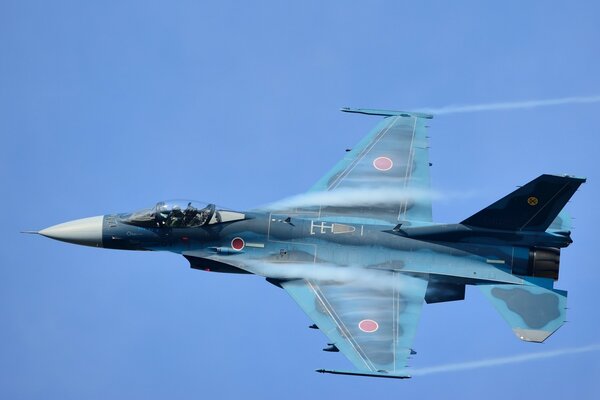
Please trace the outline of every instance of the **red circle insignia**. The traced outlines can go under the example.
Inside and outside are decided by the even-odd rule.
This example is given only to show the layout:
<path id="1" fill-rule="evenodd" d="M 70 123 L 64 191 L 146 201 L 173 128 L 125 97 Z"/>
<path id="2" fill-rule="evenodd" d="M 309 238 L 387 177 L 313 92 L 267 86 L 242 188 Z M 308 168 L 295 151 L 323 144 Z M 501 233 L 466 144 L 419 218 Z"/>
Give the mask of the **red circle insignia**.
<path id="1" fill-rule="evenodd" d="M 390 158 L 382 156 L 377 158 L 373 161 L 373 167 L 380 171 L 386 171 L 390 170 L 393 166 L 393 162 Z"/>
<path id="2" fill-rule="evenodd" d="M 359 322 L 358 326 L 360 330 L 367 333 L 371 333 L 376 331 L 380 328 L 377 322 L 373 320 L 369 319 L 366 319 Z"/>
<path id="3" fill-rule="evenodd" d="M 231 242 L 231 246 L 234 250 L 238 251 L 242 250 L 245 246 L 245 243 L 243 239 L 239 237 L 235 237 Z"/>

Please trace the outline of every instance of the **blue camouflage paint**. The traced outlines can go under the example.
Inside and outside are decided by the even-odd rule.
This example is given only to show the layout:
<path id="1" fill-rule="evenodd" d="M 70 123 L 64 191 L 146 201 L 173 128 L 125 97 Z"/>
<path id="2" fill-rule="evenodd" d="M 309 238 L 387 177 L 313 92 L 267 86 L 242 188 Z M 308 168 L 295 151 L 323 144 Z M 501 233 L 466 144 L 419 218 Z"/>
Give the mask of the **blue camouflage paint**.
<path id="1" fill-rule="evenodd" d="M 564 323 L 567 293 L 553 288 L 559 272 L 560 249 L 570 245 L 569 218 L 561 210 L 585 179 L 566 176 L 542 175 L 458 224 L 436 224 L 432 222 L 428 142 L 425 122 L 432 116 L 398 111 L 345 109 L 345 111 L 385 117 L 363 140 L 315 184 L 308 194 L 309 204 L 280 205 L 249 211 L 224 210 L 212 205 L 185 201 L 159 202 L 154 207 L 133 213 L 104 215 L 98 228 L 92 225 L 96 219 L 79 220 L 41 230 L 40 234 L 60 240 L 89 244 L 95 232 L 99 233 L 95 246 L 115 249 L 165 251 L 181 254 L 188 259 L 192 268 L 216 272 L 258 274 L 287 291 L 334 346 L 348 358 L 358 372 L 318 370 L 322 372 L 404 378 L 423 303 L 464 300 L 464 285 L 477 285 L 521 340 L 542 342 Z M 78 232 L 86 235 L 85 242 L 77 239 Z"/>

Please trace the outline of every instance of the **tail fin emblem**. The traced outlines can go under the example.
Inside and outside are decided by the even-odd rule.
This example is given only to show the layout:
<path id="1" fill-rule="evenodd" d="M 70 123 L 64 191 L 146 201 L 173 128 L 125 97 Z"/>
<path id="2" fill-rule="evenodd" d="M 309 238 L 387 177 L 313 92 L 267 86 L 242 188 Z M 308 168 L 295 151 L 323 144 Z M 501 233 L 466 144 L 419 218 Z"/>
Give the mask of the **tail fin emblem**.
<path id="1" fill-rule="evenodd" d="M 535 206 L 537 205 L 539 201 L 537 197 L 533 197 L 533 196 L 527 199 L 528 204 L 531 206 Z"/>

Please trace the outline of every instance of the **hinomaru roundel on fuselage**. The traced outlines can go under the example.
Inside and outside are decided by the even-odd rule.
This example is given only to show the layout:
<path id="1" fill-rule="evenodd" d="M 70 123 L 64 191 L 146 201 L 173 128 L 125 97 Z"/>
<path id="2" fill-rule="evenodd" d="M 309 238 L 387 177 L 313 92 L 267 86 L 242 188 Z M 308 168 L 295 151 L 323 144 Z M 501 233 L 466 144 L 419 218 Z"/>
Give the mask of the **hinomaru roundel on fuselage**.
<path id="1" fill-rule="evenodd" d="M 244 219 L 246 214 L 220 209 L 214 204 L 210 204 L 188 200 L 170 200 L 158 202 L 153 208 L 147 208 L 128 214 L 122 215 L 121 220 L 127 224 L 145 227 L 159 227 L 188 228 L 199 227 L 208 225 Z"/>

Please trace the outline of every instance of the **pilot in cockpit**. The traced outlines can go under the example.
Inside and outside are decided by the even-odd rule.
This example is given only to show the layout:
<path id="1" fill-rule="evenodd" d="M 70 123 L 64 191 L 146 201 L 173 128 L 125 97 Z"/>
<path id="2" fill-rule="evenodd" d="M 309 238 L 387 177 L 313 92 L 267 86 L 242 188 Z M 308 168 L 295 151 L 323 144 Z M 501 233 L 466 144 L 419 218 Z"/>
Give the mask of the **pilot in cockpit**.
<path id="1" fill-rule="evenodd" d="M 202 226 L 208 224 L 215 213 L 215 207 L 213 204 L 209 204 L 209 205 L 201 210 L 200 211 L 196 210 L 196 213 L 190 223 L 190 226 Z"/>
<path id="2" fill-rule="evenodd" d="M 161 222 L 156 222 L 164 224 L 165 220 L 167 220 L 169 213 L 168 207 L 165 202 L 160 202 L 156 204 L 155 209 L 156 210 L 154 214 L 155 219 Z"/>
<path id="3" fill-rule="evenodd" d="M 130 224 L 142 226 L 182 228 L 190 228 L 204 226 L 209 224 L 222 222 L 222 217 L 221 212 L 216 210 L 215 204 L 209 204 L 202 208 L 198 208 L 193 202 L 187 202 L 187 206 L 183 210 L 181 203 L 169 202 L 158 202 L 153 209 L 147 209 L 127 215 L 124 219 Z"/>
<path id="4" fill-rule="evenodd" d="M 185 217 L 184 213 L 178 205 L 173 206 L 173 207 L 169 217 L 168 225 L 172 227 L 178 227 L 185 226 L 184 221 L 184 217 Z"/>
<path id="5" fill-rule="evenodd" d="M 188 202 L 188 204 L 186 208 L 183 213 L 183 226 L 192 226 L 192 222 L 197 216 L 199 212 L 198 208 L 193 207 L 191 202 Z"/>

